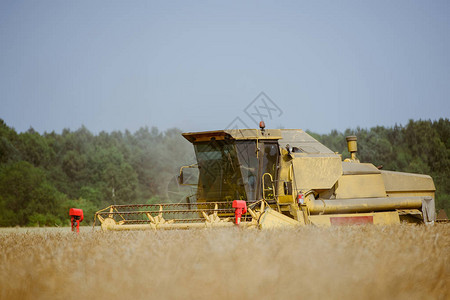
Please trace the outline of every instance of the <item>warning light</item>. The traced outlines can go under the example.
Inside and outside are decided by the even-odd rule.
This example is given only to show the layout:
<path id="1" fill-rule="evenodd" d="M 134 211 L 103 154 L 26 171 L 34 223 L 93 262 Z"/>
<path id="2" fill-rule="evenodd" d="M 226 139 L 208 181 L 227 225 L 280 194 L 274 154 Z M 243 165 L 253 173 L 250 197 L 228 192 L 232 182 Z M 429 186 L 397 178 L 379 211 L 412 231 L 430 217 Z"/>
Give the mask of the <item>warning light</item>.
<path id="1" fill-rule="evenodd" d="M 261 130 L 264 130 L 265 129 L 265 125 L 264 121 L 260 121 L 259 126 Z"/>

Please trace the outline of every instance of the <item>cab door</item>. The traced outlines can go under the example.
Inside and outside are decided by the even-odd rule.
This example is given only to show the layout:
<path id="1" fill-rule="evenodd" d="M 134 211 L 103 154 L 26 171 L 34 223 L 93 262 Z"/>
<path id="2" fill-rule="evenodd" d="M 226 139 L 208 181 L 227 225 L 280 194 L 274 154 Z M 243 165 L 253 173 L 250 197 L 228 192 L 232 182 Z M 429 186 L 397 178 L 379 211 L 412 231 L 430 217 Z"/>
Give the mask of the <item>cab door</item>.
<path id="1" fill-rule="evenodd" d="M 259 143 L 259 176 L 258 193 L 259 199 L 263 198 L 267 200 L 276 200 L 277 177 L 278 175 L 277 170 L 278 162 L 280 154 L 278 145 L 277 141 L 264 141 Z"/>

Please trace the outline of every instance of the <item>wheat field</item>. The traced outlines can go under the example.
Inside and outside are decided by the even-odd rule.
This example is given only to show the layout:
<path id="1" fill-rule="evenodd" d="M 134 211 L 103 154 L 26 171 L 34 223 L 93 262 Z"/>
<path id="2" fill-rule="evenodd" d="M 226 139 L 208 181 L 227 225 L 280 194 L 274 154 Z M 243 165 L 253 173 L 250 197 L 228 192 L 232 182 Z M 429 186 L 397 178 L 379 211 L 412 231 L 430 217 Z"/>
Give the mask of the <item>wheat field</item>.
<path id="1" fill-rule="evenodd" d="M 450 224 L 438 224 L 433 226 L 367 226 L 320 228 L 314 227 L 268 231 L 244 230 L 236 228 L 183 231 L 131 232 L 103 232 L 84 227 L 78 236 L 71 233 L 69 228 L 28 230 L 8 229 L 0 230 L 0 299 L 285 299 L 450 299 Z"/>

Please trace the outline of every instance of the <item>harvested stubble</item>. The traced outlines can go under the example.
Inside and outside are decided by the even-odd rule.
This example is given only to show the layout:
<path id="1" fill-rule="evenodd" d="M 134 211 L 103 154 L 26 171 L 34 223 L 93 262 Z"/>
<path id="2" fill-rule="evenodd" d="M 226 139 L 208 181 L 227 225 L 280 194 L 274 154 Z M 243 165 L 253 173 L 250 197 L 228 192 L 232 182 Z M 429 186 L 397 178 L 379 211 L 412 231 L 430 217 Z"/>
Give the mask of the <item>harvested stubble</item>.
<path id="1" fill-rule="evenodd" d="M 309 227 L 291 230 L 262 231 L 233 229 L 223 230 L 168 231 L 148 232 L 83 232 L 78 236 L 61 232 L 48 231 L 0 234 L 0 299 L 192 299 L 248 299 L 252 298 L 273 299 L 449 299 L 450 279 L 450 225 L 443 224 L 428 227 L 406 225 L 386 227 L 371 226 L 320 228 Z"/>

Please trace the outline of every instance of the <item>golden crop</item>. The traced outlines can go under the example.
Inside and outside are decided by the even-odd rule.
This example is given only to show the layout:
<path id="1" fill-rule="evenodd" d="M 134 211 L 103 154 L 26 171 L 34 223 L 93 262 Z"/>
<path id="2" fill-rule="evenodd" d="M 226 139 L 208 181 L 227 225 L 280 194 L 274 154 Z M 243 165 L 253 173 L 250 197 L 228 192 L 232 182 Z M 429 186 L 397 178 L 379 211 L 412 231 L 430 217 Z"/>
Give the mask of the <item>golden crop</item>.
<path id="1" fill-rule="evenodd" d="M 70 229 L 26 231 L 0 231 L 0 299 L 7 299 L 359 299 L 450 299 L 450 224 L 440 224 L 433 226 L 370 226 L 319 228 L 309 227 L 292 230 L 265 231 L 230 229 L 179 231 L 135 232 L 93 232 L 85 227 L 78 236 L 69 233 Z"/>

